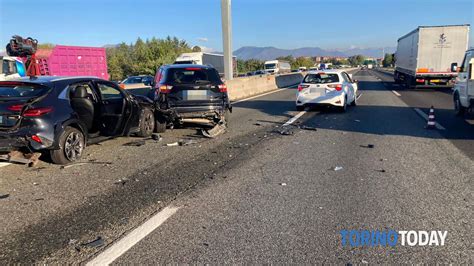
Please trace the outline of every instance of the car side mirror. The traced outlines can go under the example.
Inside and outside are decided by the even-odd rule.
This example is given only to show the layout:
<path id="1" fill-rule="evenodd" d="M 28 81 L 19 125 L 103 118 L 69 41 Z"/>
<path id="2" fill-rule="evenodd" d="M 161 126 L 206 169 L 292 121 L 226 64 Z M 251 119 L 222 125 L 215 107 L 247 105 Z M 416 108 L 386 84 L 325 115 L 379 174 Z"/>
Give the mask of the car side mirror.
<path id="1" fill-rule="evenodd" d="M 358 83 L 358 80 L 353 80 L 353 83 Z"/>
<path id="2" fill-rule="evenodd" d="M 452 63 L 451 66 L 451 72 L 457 72 L 458 70 L 457 63 Z"/>

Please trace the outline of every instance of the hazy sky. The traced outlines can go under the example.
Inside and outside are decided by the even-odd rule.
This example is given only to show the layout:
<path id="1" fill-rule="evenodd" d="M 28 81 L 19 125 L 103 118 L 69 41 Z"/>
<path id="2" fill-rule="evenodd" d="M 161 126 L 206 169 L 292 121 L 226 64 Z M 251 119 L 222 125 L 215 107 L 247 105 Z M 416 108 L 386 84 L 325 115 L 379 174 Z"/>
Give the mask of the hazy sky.
<path id="1" fill-rule="evenodd" d="M 274 46 L 280 48 L 294 48 L 314 46 L 330 49 L 356 47 L 371 47 L 396 46 L 396 39 L 421 25 L 473 24 L 474 0 L 364 0 L 232 0 L 233 24 L 233 46 L 234 50 L 244 46 Z M 222 50 L 221 31 L 220 0 L 27 0 L 0 0 L 0 49 L 4 50 L 5 45 L 12 35 L 32 36 L 41 42 L 70 45 L 99 46 L 123 42 L 132 43 L 139 37 L 143 38 L 175 36 L 192 44 Z M 473 30 L 469 38 L 473 46 Z M 34 15 L 36 20 L 29 20 Z"/>

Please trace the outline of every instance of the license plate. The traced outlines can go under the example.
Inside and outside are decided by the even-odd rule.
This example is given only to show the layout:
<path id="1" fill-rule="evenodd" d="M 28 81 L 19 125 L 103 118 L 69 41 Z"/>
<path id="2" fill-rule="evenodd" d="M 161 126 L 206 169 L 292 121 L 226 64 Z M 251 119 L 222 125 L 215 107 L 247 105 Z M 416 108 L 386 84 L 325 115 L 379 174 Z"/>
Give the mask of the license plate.
<path id="1" fill-rule="evenodd" d="M 442 81 L 438 79 L 437 79 L 431 80 L 432 83 L 438 83 Z"/>
<path id="2" fill-rule="evenodd" d="M 208 91 L 206 90 L 187 90 L 186 92 L 186 96 L 187 100 L 206 100 L 208 97 Z"/>

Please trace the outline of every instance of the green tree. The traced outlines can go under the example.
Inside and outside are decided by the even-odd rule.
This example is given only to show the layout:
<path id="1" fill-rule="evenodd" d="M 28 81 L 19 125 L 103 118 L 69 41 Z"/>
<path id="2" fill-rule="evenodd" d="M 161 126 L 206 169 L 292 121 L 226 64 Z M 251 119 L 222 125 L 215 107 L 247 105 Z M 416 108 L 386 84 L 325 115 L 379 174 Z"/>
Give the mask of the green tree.
<path id="1" fill-rule="evenodd" d="M 366 58 L 362 55 L 355 55 L 348 58 L 349 63 L 353 66 L 362 65 L 364 63 L 365 59 Z"/>
<path id="2" fill-rule="evenodd" d="M 202 51 L 201 47 L 197 46 L 194 46 L 192 49 L 193 52 L 201 52 Z"/>
<path id="3" fill-rule="evenodd" d="M 384 59 L 383 59 L 382 63 L 384 67 L 389 67 L 393 65 L 394 61 L 394 59 L 393 54 L 388 54 L 388 53 L 384 55 Z"/>

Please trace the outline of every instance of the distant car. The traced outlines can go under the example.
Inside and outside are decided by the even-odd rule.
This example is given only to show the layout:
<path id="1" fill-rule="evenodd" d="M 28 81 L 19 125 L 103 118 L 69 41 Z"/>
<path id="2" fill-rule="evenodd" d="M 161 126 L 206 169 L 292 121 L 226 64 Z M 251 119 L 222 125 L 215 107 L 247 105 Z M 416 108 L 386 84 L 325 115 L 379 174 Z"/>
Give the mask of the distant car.
<path id="1" fill-rule="evenodd" d="M 153 103 L 149 98 L 134 96 L 121 89 L 114 83 L 94 77 L 62 77 L 42 76 L 34 78 L 21 78 L 9 81 L 0 81 L 0 151 L 8 151 L 18 149 L 26 149 L 32 151 L 48 151 L 53 162 L 59 164 L 66 164 L 79 160 L 87 143 L 105 137 L 111 137 L 135 134 L 144 137 L 150 136 L 153 132 L 155 123 L 153 108 Z"/>
<path id="2" fill-rule="evenodd" d="M 153 98 L 155 102 L 157 119 L 156 123 L 158 132 L 162 132 L 166 130 L 167 125 L 173 123 L 182 123 L 184 119 L 206 119 L 213 124 L 222 123 L 227 123 L 229 119 L 229 113 L 231 110 L 231 106 L 227 92 L 227 87 L 222 81 L 217 70 L 210 66 L 177 64 L 179 65 L 166 65 L 159 68 L 155 77 L 155 89 L 151 91 L 154 94 Z"/>
<path id="3" fill-rule="evenodd" d="M 141 75 L 139 76 L 131 76 L 125 79 L 119 83 L 119 86 L 123 89 L 138 89 L 152 86 L 153 81 L 154 77 L 149 75 Z"/>
<path id="4" fill-rule="evenodd" d="M 327 70 L 325 71 L 313 71 L 308 73 L 298 87 L 298 90 L 296 102 L 296 108 L 301 111 L 308 107 L 321 105 L 334 106 L 338 107 L 342 111 L 346 111 L 347 105 L 357 105 L 357 92 L 358 90 L 357 81 L 352 80 L 352 75 L 340 70 Z"/>

